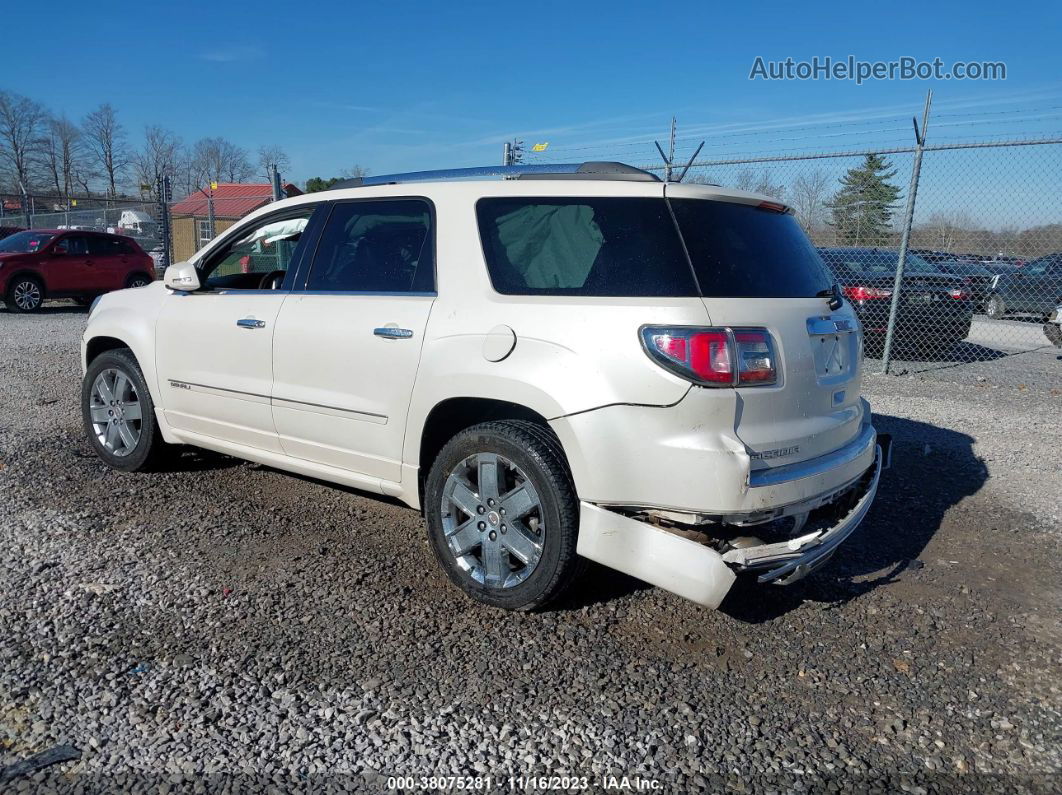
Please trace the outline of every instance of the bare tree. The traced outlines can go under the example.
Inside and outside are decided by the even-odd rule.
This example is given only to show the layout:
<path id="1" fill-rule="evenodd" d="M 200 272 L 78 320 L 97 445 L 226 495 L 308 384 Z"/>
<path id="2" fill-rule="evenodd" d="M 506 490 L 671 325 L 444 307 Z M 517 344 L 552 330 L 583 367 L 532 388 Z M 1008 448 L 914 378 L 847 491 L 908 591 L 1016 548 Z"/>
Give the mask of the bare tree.
<path id="1" fill-rule="evenodd" d="M 768 172 L 765 168 L 759 178 L 751 169 L 745 168 L 736 175 L 735 188 L 767 195 L 776 198 L 781 198 L 785 190 L 784 185 L 772 183 Z"/>
<path id="2" fill-rule="evenodd" d="M 933 234 L 933 247 L 943 251 L 951 253 L 958 242 L 960 238 L 969 237 L 968 233 L 976 226 L 969 214 L 958 210 L 952 211 L 940 211 L 932 213 L 927 220 Z"/>
<path id="3" fill-rule="evenodd" d="M 799 175 L 790 188 L 790 200 L 799 221 L 807 234 L 812 237 L 814 231 L 823 228 L 825 224 L 826 203 L 829 197 L 830 176 L 825 171 L 817 170 L 810 173 Z"/>
<path id="4" fill-rule="evenodd" d="M 0 91 L 0 167 L 4 172 L 3 177 L 10 183 L 20 183 L 27 191 L 31 187 L 34 167 L 41 153 L 48 113 L 42 105 L 21 95 Z"/>
<path id="5" fill-rule="evenodd" d="M 355 178 L 368 176 L 370 174 L 370 170 L 355 163 L 351 168 L 347 170 L 342 174 L 343 178 Z"/>
<path id="6" fill-rule="evenodd" d="M 149 125 L 145 127 L 143 148 L 133 154 L 133 165 L 136 178 L 141 185 L 148 185 L 150 193 L 155 194 L 159 180 L 165 175 L 176 178 L 182 155 L 182 144 L 180 138 L 170 131 L 156 125 Z"/>
<path id="7" fill-rule="evenodd" d="M 257 164 L 267 181 L 271 179 L 271 168 L 274 167 L 283 174 L 290 168 L 290 160 L 285 151 L 278 145 L 266 145 L 259 147 Z"/>
<path id="8" fill-rule="evenodd" d="M 221 136 L 198 140 L 191 151 L 189 166 L 192 172 L 206 181 L 211 181 L 239 183 L 244 182 L 254 175 L 255 170 L 248 159 L 246 151 Z"/>
<path id="9" fill-rule="evenodd" d="M 82 129 L 86 144 L 107 184 L 107 193 L 112 198 L 117 196 L 117 187 L 129 163 L 129 153 L 124 129 L 118 120 L 116 110 L 108 103 L 104 103 L 86 116 L 82 124 Z"/>
<path id="10" fill-rule="evenodd" d="M 77 125 L 64 116 L 50 118 L 48 122 L 43 149 L 43 165 L 49 180 L 56 194 L 63 203 L 67 203 L 77 184 L 76 174 L 84 167 L 85 155 L 81 132 Z"/>

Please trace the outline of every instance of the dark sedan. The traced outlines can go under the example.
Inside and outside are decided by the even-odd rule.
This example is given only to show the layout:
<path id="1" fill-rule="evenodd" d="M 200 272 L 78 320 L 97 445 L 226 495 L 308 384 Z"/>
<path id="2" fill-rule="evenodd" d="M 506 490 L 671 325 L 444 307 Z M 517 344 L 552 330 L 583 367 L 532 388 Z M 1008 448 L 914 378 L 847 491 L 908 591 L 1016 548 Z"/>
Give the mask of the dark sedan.
<path id="1" fill-rule="evenodd" d="M 990 291 L 992 282 L 996 273 L 988 269 L 984 264 L 978 263 L 954 261 L 941 261 L 933 264 L 939 272 L 959 277 L 969 286 L 975 306 L 977 312 L 984 312 Z"/>
<path id="2" fill-rule="evenodd" d="M 998 275 L 993 280 L 987 302 L 986 311 L 990 317 L 998 319 L 1008 315 L 1030 315 L 1046 318 L 1062 299 L 1062 252 L 1056 252 L 1032 261 L 1017 271 Z"/>
<path id="3" fill-rule="evenodd" d="M 948 350 L 969 334 L 974 307 L 971 289 L 961 277 L 941 272 L 918 256 L 908 253 L 905 263 L 904 276 L 897 312 L 896 334 L 894 344 L 922 349 Z M 818 251 L 836 277 L 846 298 L 856 311 L 863 327 L 866 351 L 872 355 L 880 354 L 883 349 L 892 298 L 898 254 L 887 250 L 868 248 L 822 248 Z"/>

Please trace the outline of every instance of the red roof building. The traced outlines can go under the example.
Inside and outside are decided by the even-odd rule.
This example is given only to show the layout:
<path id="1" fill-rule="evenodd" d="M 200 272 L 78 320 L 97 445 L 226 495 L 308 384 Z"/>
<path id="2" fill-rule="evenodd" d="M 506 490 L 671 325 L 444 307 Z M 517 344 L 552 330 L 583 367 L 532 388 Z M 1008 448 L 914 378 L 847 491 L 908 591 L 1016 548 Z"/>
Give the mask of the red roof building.
<path id="1" fill-rule="evenodd" d="M 207 217 L 209 213 L 208 205 L 212 197 L 215 218 L 236 219 L 241 218 L 272 200 L 272 186 L 268 184 L 219 183 L 216 189 L 205 188 L 194 192 L 175 204 L 171 208 L 171 216 L 195 216 Z M 283 187 L 287 196 L 301 195 L 301 191 L 294 185 L 289 183 Z"/>
<path id="2" fill-rule="evenodd" d="M 174 261 L 186 260 L 213 238 L 245 216 L 266 205 L 272 201 L 272 186 L 267 184 L 219 183 L 216 189 L 205 188 L 194 192 L 171 206 L 170 210 Z M 303 193 L 294 184 L 285 184 L 283 189 L 288 197 Z M 210 218 L 210 207 L 213 203 L 213 224 Z"/>

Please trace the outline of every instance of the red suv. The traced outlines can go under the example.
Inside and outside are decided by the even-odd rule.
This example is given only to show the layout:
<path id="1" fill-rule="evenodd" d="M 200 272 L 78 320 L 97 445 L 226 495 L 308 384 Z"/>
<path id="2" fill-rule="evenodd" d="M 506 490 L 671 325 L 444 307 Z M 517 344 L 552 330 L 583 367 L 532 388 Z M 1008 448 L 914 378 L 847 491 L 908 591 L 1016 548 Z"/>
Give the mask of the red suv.
<path id="1" fill-rule="evenodd" d="M 102 293 L 118 289 L 144 286 L 155 279 L 154 261 L 131 238 L 110 234 L 78 230 L 27 230 L 0 240 L 0 291 L 9 309 L 19 312 L 35 312 L 46 298 L 72 298 L 85 306 Z"/>

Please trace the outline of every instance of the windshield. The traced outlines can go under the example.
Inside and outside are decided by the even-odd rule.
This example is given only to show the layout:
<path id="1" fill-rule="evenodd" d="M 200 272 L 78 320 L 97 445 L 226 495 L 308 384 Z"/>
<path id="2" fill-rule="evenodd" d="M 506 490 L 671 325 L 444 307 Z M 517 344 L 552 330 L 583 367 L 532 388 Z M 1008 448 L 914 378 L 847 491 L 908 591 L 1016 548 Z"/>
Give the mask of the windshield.
<path id="1" fill-rule="evenodd" d="M 51 233 L 44 233 L 32 231 L 24 231 L 0 240 L 0 253 L 33 253 L 38 251 L 46 245 L 55 235 Z"/>
<path id="2" fill-rule="evenodd" d="M 895 274 L 898 257 L 898 253 L 868 249 L 823 249 L 822 253 L 825 260 L 834 270 L 842 273 L 869 276 L 886 276 Z M 905 262 L 905 273 L 938 273 L 938 269 L 916 254 L 908 253 Z"/>

